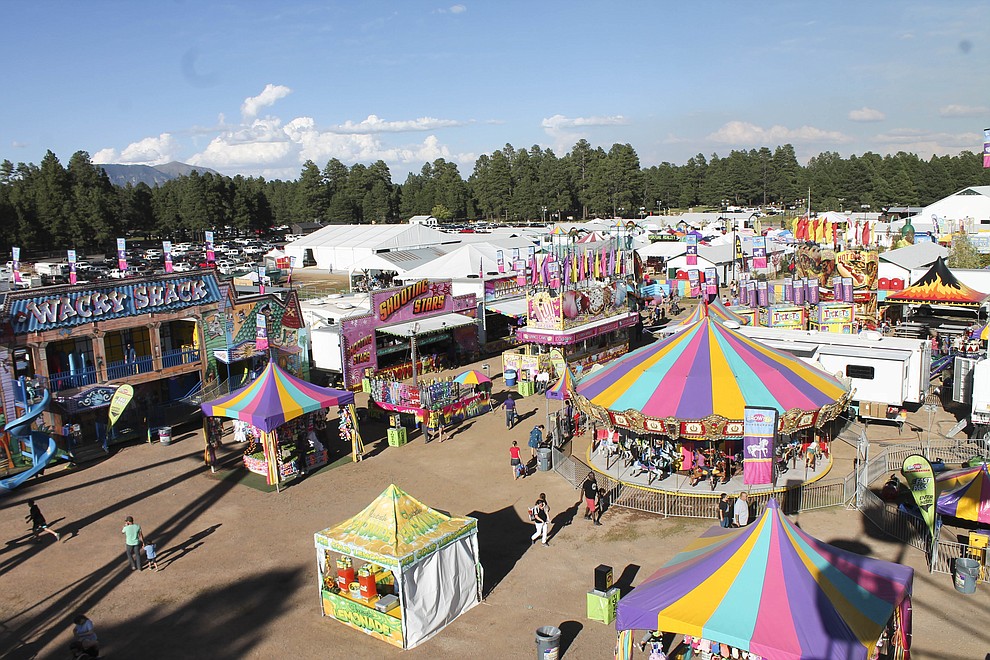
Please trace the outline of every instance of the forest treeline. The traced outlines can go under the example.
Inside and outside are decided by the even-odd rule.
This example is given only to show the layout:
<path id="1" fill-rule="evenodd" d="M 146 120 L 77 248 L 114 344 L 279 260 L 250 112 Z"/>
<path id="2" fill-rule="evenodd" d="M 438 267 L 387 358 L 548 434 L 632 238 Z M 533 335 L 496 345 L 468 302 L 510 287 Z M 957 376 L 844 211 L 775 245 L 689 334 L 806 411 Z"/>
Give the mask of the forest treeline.
<path id="1" fill-rule="evenodd" d="M 826 151 L 800 166 L 791 145 L 693 157 L 681 166 L 667 163 L 644 168 L 631 144 L 615 144 L 607 151 L 582 139 L 563 157 L 538 146 L 519 150 L 510 145 L 478 158 L 466 180 L 455 164 L 439 158 L 396 184 L 386 163 L 348 165 L 331 158 L 322 168 L 308 160 L 294 182 L 193 172 L 152 188 L 145 184 L 115 186 L 83 150 L 72 155 L 65 167 L 50 150 L 39 164 L 0 162 L 0 250 L 17 244 L 29 251 L 108 248 L 116 237 L 136 232 L 178 240 L 201 237 L 203 230 L 252 231 L 301 221 L 331 223 L 385 223 L 431 212 L 442 220 L 480 218 L 513 221 L 600 217 L 632 218 L 669 209 L 716 208 L 727 205 L 804 208 L 810 188 L 812 210 L 871 209 L 925 205 L 971 185 L 990 185 L 990 170 L 983 169 L 980 155 L 970 152 L 924 160 L 907 152 L 883 156 L 869 152 L 848 158 Z"/>

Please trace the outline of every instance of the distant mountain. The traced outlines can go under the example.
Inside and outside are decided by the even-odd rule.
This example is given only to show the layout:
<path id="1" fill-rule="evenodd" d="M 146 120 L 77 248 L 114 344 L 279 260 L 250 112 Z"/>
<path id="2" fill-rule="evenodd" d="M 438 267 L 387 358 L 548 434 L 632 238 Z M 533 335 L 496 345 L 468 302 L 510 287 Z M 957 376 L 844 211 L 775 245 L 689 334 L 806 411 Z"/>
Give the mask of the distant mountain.
<path id="1" fill-rule="evenodd" d="M 112 183 L 119 186 L 124 186 L 128 183 L 135 185 L 142 182 L 153 187 L 175 178 L 188 175 L 194 171 L 202 174 L 208 172 L 215 175 L 220 176 L 218 172 L 209 168 L 194 166 L 174 161 L 169 163 L 157 166 L 112 164 L 98 164 L 106 173 Z"/>

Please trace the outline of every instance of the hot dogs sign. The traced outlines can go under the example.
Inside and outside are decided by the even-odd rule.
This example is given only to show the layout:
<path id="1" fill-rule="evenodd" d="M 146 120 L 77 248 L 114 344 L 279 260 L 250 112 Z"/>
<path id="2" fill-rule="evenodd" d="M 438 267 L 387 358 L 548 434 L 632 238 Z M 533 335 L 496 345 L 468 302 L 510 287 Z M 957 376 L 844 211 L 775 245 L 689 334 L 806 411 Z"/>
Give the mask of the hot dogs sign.
<path id="1" fill-rule="evenodd" d="M 854 289 L 872 290 L 876 288 L 878 268 L 878 253 L 874 250 L 847 250 L 836 252 L 830 249 L 822 249 L 817 246 L 802 245 L 798 248 L 796 256 L 797 275 L 817 280 L 821 287 L 832 287 L 832 277 L 838 276 L 852 279 Z"/>

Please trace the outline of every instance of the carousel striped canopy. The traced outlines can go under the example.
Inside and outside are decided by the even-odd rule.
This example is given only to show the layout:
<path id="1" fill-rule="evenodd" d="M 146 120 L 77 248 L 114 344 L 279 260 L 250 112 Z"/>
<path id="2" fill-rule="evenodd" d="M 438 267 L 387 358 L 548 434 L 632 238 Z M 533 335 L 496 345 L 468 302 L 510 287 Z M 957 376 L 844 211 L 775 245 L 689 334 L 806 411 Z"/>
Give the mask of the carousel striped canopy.
<path id="1" fill-rule="evenodd" d="M 945 472 L 936 478 L 939 493 L 936 505 L 936 511 L 943 515 L 990 525 L 990 476 L 986 462 L 978 466 Z"/>
<path id="2" fill-rule="evenodd" d="M 724 305 L 717 296 L 711 303 L 700 303 L 695 309 L 693 313 L 678 323 L 677 326 L 688 326 L 703 319 L 706 315 L 719 321 L 733 321 L 742 324 L 746 322 L 741 317 Z"/>
<path id="3" fill-rule="evenodd" d="M 707 316 L 679 333 L 630 353 L 610 363 L 602 369 L 579 380 L 577 386 L 578 404 L 607 414 L 616 425 L 634 428 L 628 419 L 653 420 L 659 423 L 718 419 L 734 421 L 729 432 L 723 427 L 715 436 L 710 432 L 670 432 L 670 423 L 656 432 L 691 437 L 740 437 L 745 406 L 773 407 L 781 413 L 781 429 L 787 432 L 813 427 L 835 418 L 848 403 L 849 388 L 834 377 L 787 354 L 773 349 Z"/>
<path id="4" fill-rule="evenodd" d="M 268 432 L 297 417 L 326 408 L 353 403 L 354 393 L 328 388 L 320 387 L 302 380 L 284 371 L 273 362 L 269 362 L 266 368 L 253 383 L 226 396 L 200 405 L 204 415 L 237 419 L 248 422 L 254 426 Z"/>
<path id="5" fill-rule="evenodd" d="M 564 400 L 569 399 L 574 388 L 574 377 L 569 367 L 564 369 L 564 373 L 552 387 L 548 388 L 545 395 L 547 399 Z"/>

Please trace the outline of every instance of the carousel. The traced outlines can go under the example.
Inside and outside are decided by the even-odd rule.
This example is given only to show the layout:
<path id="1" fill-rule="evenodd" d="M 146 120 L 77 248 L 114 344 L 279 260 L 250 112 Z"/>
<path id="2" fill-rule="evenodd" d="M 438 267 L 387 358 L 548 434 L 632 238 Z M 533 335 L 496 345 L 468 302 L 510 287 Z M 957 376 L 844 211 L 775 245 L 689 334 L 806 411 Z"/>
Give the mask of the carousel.
<path id="1" fill-rule="evenodd" d="M 575 405 L 597 425 L 589 459 L 594 468 L 622 482 L 650 487 L 663 481 L 662 490 L 695 492 L 709 489 L 774 490 L 785 471 L 787 483 L 817 480 L 830 469 L 830 424 L 848 405 L 851 395 L 849 386 L 822 370 L 741 334 L 736 323 L 705 314 L 676 334 L 635 351 L 576 381 Z"/>

